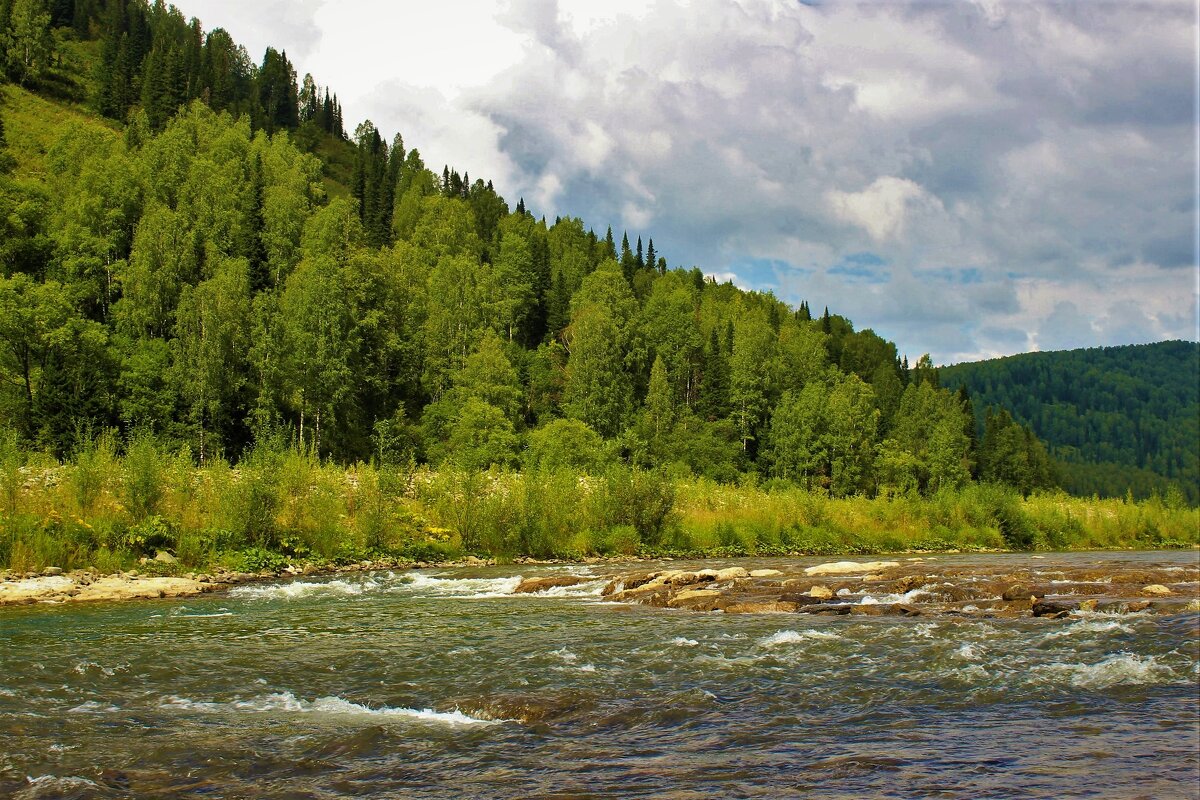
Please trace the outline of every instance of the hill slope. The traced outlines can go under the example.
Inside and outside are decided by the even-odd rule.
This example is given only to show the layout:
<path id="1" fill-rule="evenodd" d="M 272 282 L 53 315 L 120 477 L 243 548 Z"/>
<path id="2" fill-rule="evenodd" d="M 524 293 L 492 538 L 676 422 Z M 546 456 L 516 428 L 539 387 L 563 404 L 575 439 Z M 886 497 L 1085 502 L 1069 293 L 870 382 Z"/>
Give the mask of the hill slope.
<path id="1" fill-rule="evenodd" d="M 1171 341 L 1153 344 L 1026 354 L 942 368 L 939 373 L 945 387 L 967 386 L 980 416 L 988 406 L 1004 406 L 1021 422 L 1030 426 L 1062 463 L 1067 489 L 1082 494 L 1123 495 L 1131 489 L 1136 496 L 1165 491 L 1172 482 L 1194 503 L 1200 494 L 1200 343 Z"/>

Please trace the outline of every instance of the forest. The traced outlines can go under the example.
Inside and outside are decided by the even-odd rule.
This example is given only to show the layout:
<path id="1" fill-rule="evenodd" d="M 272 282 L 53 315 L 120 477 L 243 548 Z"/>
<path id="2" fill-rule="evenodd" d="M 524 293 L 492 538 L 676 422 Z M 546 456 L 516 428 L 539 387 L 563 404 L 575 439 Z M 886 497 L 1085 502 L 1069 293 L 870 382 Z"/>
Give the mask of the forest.
<path id="1" fill-rule="evenodd" d="M 940 369 L 940 373 L 947 386 L 967 388 L 977 404 L 977 413 L 990 406 L 1006 409 L 1019 422 L 1030 427 L 1047 446 L 1059 465 L 1064 488 L 1081 495 L 1122 496 L 1131 491 L 1136 498 L 1165 493 L 1175 484 L 1193 504 L 1200 500 L 1200 343 L 1174 341 L 1151 344 L 1027 354 Z"/>
<path id="2" fill-rule="evenodd" d="M 77 465 L 105 451 L 112 466 L 148 451 L 200 469 L 249 468 L 256 454 L 294 452 L 313 463 L 477 474 L 513 471 L 608 476 L 613 485 L 699 480 L 732 485 L 768 481 L 834 498 L 932 497 L 983 482 L 1022 496 L 1058 485 L 1056 465 L 1012 399 L 978 432 L 973 388 L 946 389 L 927 355 L 910 365 L 894 344 L 826 309 L 819 313 L 706 277 L 699 267 L 672 267 L 647 232 L 598 233 L 579 218 L 544 219 L 520 201 L 512 208 L 490 183 L 449 166 L 430 170 L 417 150 L 363 122 L 347 137 L 335 93 L 296 73 L 286 54 L 269 48 L 257 64 L 220 28 L 207 32 L 173 7 L 136 0 L 0 0 L 0 43 L 7 85 L 0 87 L 0 445 L 13 482 L 43 463 Z M 131 525 L 156 517 L 155 506 L 118 504 Z"/>

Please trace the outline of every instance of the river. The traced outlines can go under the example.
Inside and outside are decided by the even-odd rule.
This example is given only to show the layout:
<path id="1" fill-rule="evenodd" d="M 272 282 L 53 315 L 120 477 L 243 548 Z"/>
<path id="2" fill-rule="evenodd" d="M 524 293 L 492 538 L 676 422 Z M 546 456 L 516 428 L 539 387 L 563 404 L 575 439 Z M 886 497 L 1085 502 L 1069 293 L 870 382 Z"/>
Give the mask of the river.
<path id="1" fill-rule="evenodd" d="M 918 618 L 699 613 L 603 602 L 598 593 L 613 566 L 509 567 L 358 574 L 237 588 L 228 593 L 178 600 L 0 609 L 0 797 L 161 797 L 333 798 L 338 797 L 700 797 L 936 798 L 1196 797 L 1200 783 L 1200 614 L 1082 614 L 1069 619 Z M 596 574 L 597 581 L 538 595 L 511 595 L 521 575 Z M 1118 556 L 1195 565 L 1195 551 Z M 1103 554 L 1048 555 L 1044 563 L 1114 558 Z M 957 561 L 1019 559 L 1025 556 L 960 556 Z M 750 559 L 735 563 L 770 568 L 776 559 Z"/>

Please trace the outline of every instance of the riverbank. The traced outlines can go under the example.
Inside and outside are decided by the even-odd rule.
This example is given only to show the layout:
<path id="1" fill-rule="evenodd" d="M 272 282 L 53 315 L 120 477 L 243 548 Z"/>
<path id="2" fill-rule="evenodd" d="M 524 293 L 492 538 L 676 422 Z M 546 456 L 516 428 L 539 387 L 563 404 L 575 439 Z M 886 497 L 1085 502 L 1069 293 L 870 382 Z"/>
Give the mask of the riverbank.
<path id="1" fill-rule="evenodd" d="M 596 584 L 597 594 L 608 601 L 682 610 L 737 614 L 786 613 L 880 616 L 964 615 L 993 617 L 1038 616 L 1061 618 L 1073 612 L 1168 613 L 1200 610 L 1200 556 L 1193 564 L 1157 564 L 1147 560 L 1153 554 L 1141 552 L 1134 568 L 1110 552 L 1094 563 L 1053 570 L 1042 568 L 1037 554 L 1018 567 L 1001 558 L 990 564 L 976 558 L 970 569 L 946 563 L 957 552 L 938 555 L 890 554 L 881 560 L 823 561 L 806 554 L 771 559 L 771 568 L 747 569 L 736 559 L 684 560 L 677 569 L 675 559 L 634 556 L 594 557 L 578 562 L 526 558 L 500 565 L 493 559 L 470 558 L 436 563 L 387 559 L 343 565 L 290 564 L 281 569 L 246 572 L 219 569 L 211 573 L 161 574 L 173 564 L 147 560 L 160 574 L 135 570 L 105 575 L 89 569 L 64 572 L 55 566 L 38 573 L 0 572 L 0 606 L 35 604 L 93 603 L 182 598 L 228 590 L 240 585 L 300 583 L 356 573 L 414 573 L 434 569 L 440 574 L 500 567 L 515 577 L 510 593 L 531 595 Z"/>
<path id="2" fill-rule="evenodd" d="M 778 481 L 729 484 L 622 468 L 595 477 L 570 471 L 523 473 L 334 466 L 294 453 L 278 453 L 268 462 L 250 461 L 236 468 L 217 460 L 199 468 L 183 457 L 147 463 L 28 464 L 12 475 L 0 501 L 0 568 L 22 576 L 52 568 L 109 575 L 134 571 L 167 577 L 219 573 L 281 574 L 287 567 L 324 570 L 370 563 L 445 563 L 475 557 L 504 563 L 526 558 L 580 562 L 595 558 L 716 558 L 798 555 L 860 557 L 891 553 L 1105 550 L 1185 548 L 1200 544 L 1200 511 L 1168 498 L 1100 500 L 1049 493 L 1025 497 L 1005 487 L 981 484 L 924 497 L 916 494 L 837 497 Z"/>

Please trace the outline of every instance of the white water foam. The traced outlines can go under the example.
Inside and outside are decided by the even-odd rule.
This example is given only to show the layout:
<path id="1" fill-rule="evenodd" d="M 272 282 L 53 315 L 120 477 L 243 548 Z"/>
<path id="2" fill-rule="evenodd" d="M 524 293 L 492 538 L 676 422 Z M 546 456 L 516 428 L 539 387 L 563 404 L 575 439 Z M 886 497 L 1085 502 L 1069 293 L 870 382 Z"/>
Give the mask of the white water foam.
<path id="1" fill-rule="evenodd" d="M 969 643 L 965 643 L 958 648 L 953 655 L 964 660 L 971 661 L 977 660 L 978 656 L 978 652 L 973 644 Z"/>
<path id="2" fill-rule="evenodd" d="M 81 675 L 87 674 L 90 670 L 94 670 L 98 671 L 106 677 L 111 677 L 118 672 L 124 672 L 129 670 L 130 664 L 122 664 L 109 668 L 95 662 L 85 660 L 77 663 L 74 667 L 74 671 Z"/>
<path id="3" fill-rule="evenodd" d="M 295 581 L 281 584 L 241 586 L 230 591 L 230 596 L 254 599 L 295 599 L 319 595 L 340 596 L 360 596 L 364 590 L 364 584 L 338 580 L 324 582 Z"/>
<path id="4" fill-rule="evenodd" d="M 159 707 L 211 712 L 218 711 L 230 711 L 256 713 L 288 713 L 311 714 L 351 718 L 361 717 L 366 720 L 399 719 L 459 727 L 501 724 L 512 720 L 496 720 L 473 717 L 460 711 L 440 712 L 429 708 L 419 709 L 388 707 L 373 708 L 334 696 L 328 696 L 309 701 L 298 699 L 293 693 L 285 691 L 227 703 L 201 702 L 175 696 L 165 697 Z"/>
<path id="5" fill-rule="evenodd" d="M 795 644 L 810 640 L 834 640 L 842 638 L 834 633 L 816 630 L 797 631 L 793 630 L 784 630 L 759 640 L 757 644 L 761 647 L 769 648 L 789 644 Z"/>
<path id="6" fill-rule="evenodd" d="M 520 575 L 492 578 L 458 578 L 420 573 L 412 573 L 401 577 L 396 589 L 402 591 L 411 592 L 423 597 L 441 597 L 459 599 L 478 599 L 511 596 L 524 577 Z"/>
<path id="7" fill-rule="evenodd" d="M 557 650 L 551 651 L 550 655 L 560 658 L 564 663 L 572 664 L 578 660 L 578 656 L 572 652 L 565 646 Z"/>
<path id="8" fill-rule="evenodd" d="M 1093 618 L 1069 623 L 1054 631 L 1045 635 L 1044 639 L 1048 640 L 1088 633 L 1107 633 L 1112 632 L 1133 633 L 1133 628 L 1120 620 L 1112 619 L 1097 619 Z"/>
<path id="9" fill-rule="evenodd" d="M 105 704 L 95 701 L 85 701 L 84 703 L 69 709 L 67 713 L 87 713 L 92 714 L 113 713 L 121 710 L 116 705 Z"/>
<path id="10" fill-rule="evenodd" d="M 1054 664 L 1047 668 L 1054 673 L 1064 676 L 1075 686 L 1088 689 L 1104 689 L 1119 685 L 1140 685 L 1160 683 L 1170 679 L 1175 673 L 1168 665 L 1159 663 L 1154 656 L 1144 656 L 1126 653 L 1120 653 L 1094 664 Z"/>
<path id="11" fill-rule="evenodd" d="M 680 647 L 694 647 L 700 643 L 696 640 L 690 639 L 680 636 L 682 637 L 675 637 L 671 642 L 672 645 Z"/>
<path id="12" fill-rule="evenodd" d="M 907 603 L 913 602 L 919 596 L 931 594 L 926 588 L 916 588 L 904 593 L 895 593 L 877 596 L 868 594 L 863 596 L 857 604 L 864 605 Z"/>
<path id="13" fill-rule="evenodd" d="M 61 796 L 62 793 L 78 791 L 86 789 L 100 789 L 99 785 L 93 781 L 79 776 L 62 776 L 44 775 L 35 777 L 26 775 L 26 780 L 28 785 L 14 796 L 14 800 L 23 800 L 30 798 Z"/>

